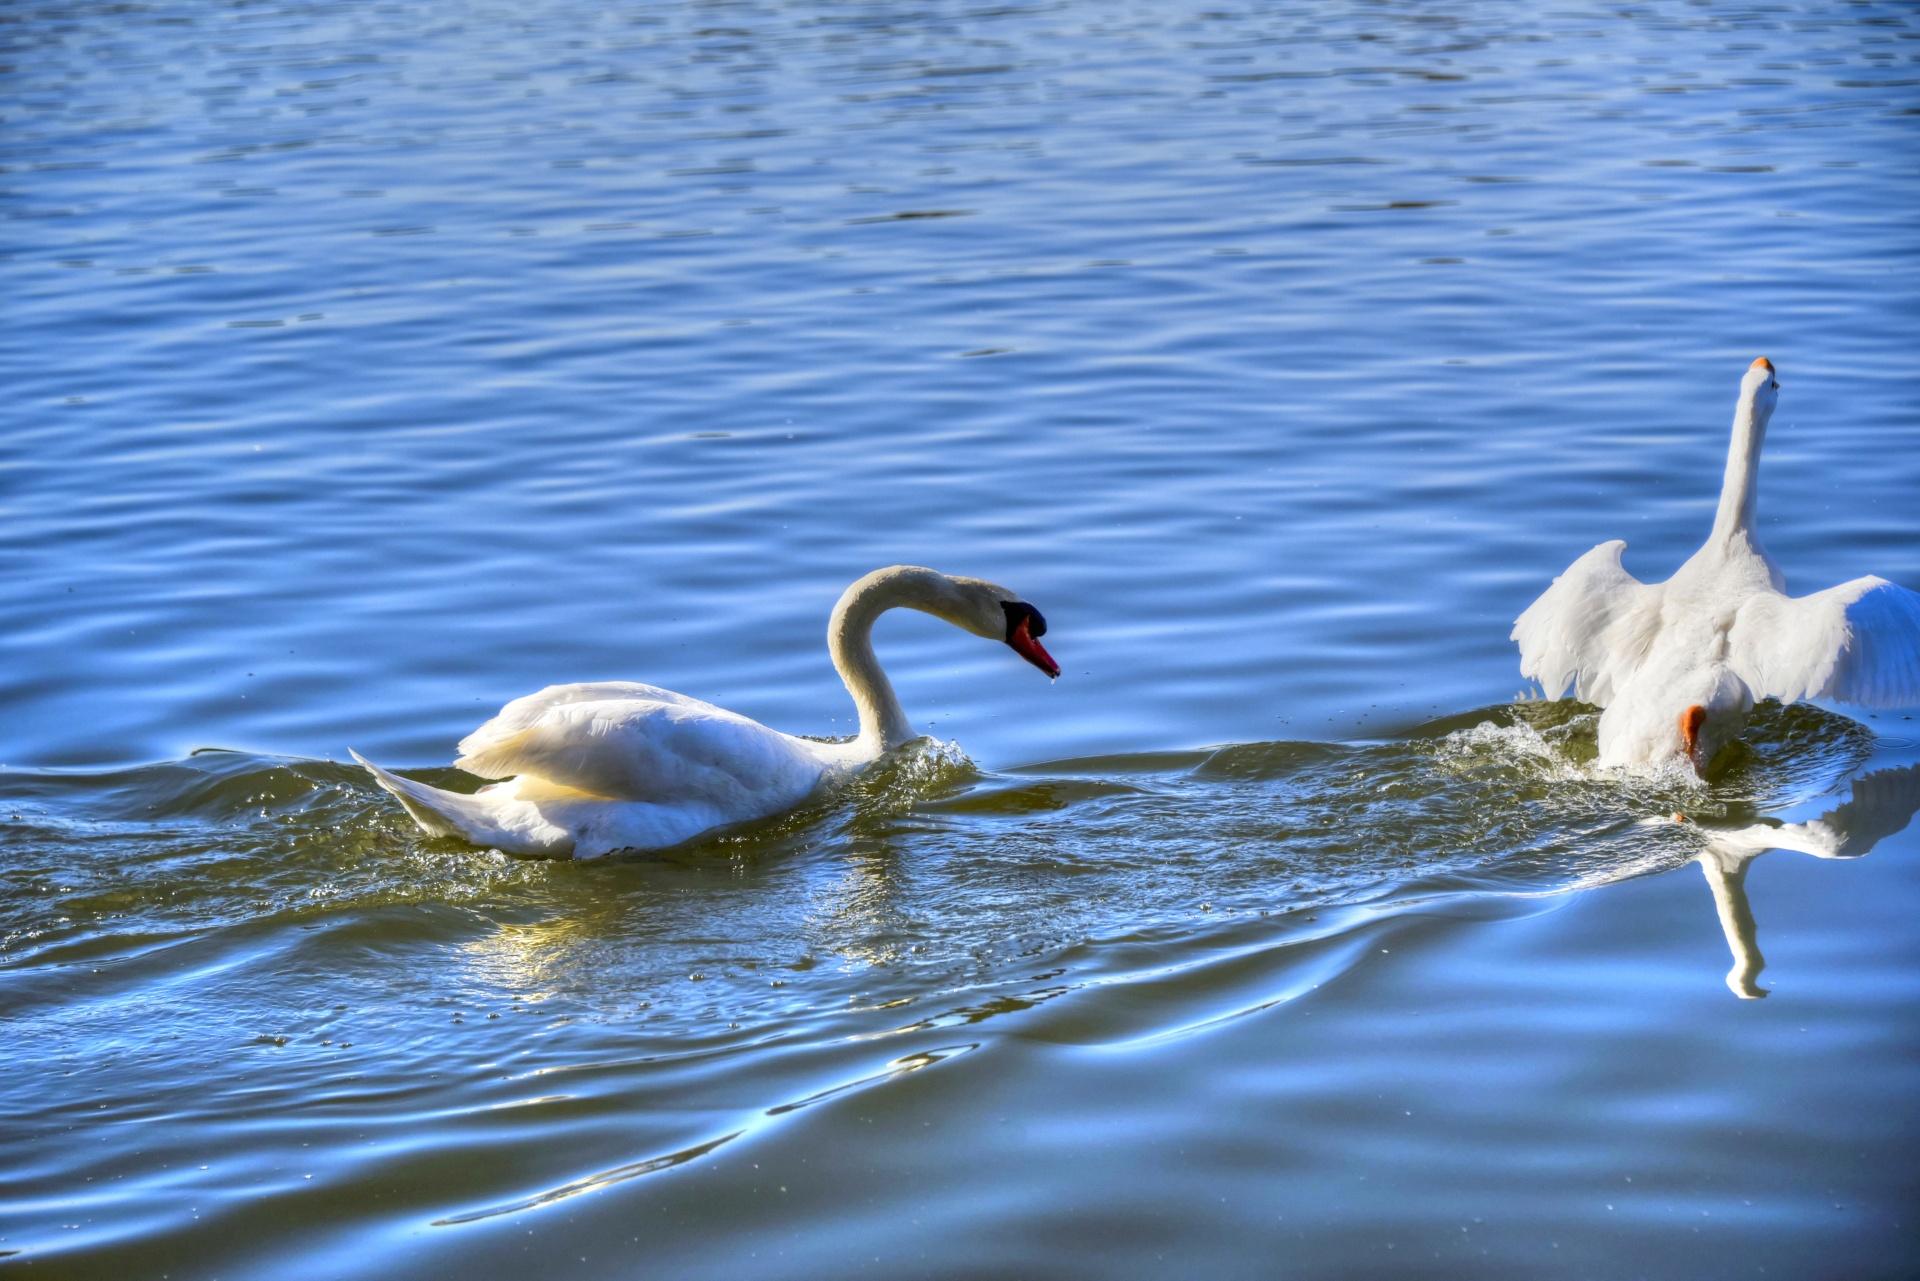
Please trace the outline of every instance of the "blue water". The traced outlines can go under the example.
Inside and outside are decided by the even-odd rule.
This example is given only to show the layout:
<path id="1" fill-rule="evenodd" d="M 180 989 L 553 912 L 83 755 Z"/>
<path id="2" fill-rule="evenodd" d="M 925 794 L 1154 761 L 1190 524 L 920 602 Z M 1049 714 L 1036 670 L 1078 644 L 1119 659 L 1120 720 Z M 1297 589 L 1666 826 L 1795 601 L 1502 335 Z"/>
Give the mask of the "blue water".
<path id="1" fill-rule="evenodd" d="M 1920 20 L 1910 6 L 1146 5 L 346 3 L 45 5 L 0 12 L 0 371 L 0 1021 L 0 1256 L 27 1275 L 814 1275 L 1265 1274 L 1898 1275 L 1919 1269 L 1914 833 L 1844 863 L 1768 854 L 1747 882 L 1773 997 L 1736 1002 L 1700 855 L 1707 828 L 1832 811 L 1862 775 L 1920 761 L 1913 711 L 1763 710 L 1747 761 L 1711 790 L 1592 777 L 1580 709 L 1522 705 L 1510 620 L 1582 550 L 1615 536 L 1642 577 L 1664 577 L 1710 525 L 1738 375 L 1764 353 L 1783 382 L 1761 478 L 1761 532 L 1798 592 L 1871 572 L 1920 588 Z M 888 616 L 877 646 L 926 745 L 801 814 L 665 855 L 585 865 L 516 861 L 421 835 L 345 754 L 431 771 L 503 701 L 557 680 L 645 679 L 806 734 L 847 732 L 852 709 L 825 656 L 825 616 L 852 578 L 897 561 L 1002 581 L 1045 611 L 1061 681 L 924 616 Z"/>

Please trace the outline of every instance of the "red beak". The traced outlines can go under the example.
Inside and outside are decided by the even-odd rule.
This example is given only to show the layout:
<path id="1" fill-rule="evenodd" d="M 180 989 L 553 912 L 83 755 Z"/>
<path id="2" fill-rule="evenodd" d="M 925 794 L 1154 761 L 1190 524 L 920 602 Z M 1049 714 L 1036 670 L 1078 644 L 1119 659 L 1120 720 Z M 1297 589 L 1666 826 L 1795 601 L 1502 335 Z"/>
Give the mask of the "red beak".
<path id="1" fill-rule="evenodd" d="M 1052 678 L 1058 678 L 1061 669 L 1030 631 L 1031 617 L 1022 617 L 1005 642 L 1026 660 Z"/>

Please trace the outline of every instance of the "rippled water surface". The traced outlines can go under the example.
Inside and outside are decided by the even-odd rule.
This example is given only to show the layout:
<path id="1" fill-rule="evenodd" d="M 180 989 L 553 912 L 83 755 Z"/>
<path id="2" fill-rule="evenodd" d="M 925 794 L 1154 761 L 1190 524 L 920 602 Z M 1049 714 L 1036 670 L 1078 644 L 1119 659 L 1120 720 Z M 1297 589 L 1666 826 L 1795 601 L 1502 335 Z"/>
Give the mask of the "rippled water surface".
<path id="1" fill-rule="evenodd" d="M 1920 935 L 1920 713 L 1762 707 L 1741 760 L 1713 787 L 1593 773 L 1591 708 L 1523 702 L 1508 625 L 1551 577 L 1596 541 L 1626 536 L 1629 569 L 1664 577 L 1709 526 L 1739 372 L 1766 353 L 1784 384 L 1762 474 L 1761 531 L 1798 591 L 1871 572 L 1920 588 L 1920 17 L 1907 5 L 1353 5 L 310 3 L 69 5 L 0 8 L 0 369 L 0 1027 L 0 1263 L 42 1276 L 1908 1275 L 1920 1270 Z M 507 699 L 558 680 L 645 679 L 817 736 L 851 728 L 823 625 L 846 582 L 895 561 L 995 578 L 1046 611 L 1060 682 L 925 616 L 888 617 L 877 646 L 924 740 L 797 813 L 663 854 L 580 863 L 515 860 L 420 834 L 345 750 L 447 781 L 455 741 Z M 1760 850 L 1813 824 L 1842 835 L 1835 859 Z"/>

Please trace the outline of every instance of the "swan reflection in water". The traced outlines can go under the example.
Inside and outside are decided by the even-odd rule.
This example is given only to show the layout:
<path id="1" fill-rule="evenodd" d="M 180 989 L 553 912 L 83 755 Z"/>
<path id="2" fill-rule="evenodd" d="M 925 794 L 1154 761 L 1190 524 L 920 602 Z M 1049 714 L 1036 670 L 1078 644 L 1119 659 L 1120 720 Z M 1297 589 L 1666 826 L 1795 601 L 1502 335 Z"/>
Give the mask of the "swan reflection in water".
<path id="1" fill-rule="evenodd" d="M 1756 982 L 1766 963 L 1757 943 L 1757 929 L 1744 883 L 1750 866 L 1758 856 L 1772 850 L 1793 850 L 1824 859 L 1858 858 L 1870 852 L 1879 841 L 1904 829 L 1920 806 L 1920 765 L 1879 771 L 1854 780 L 1850 800 L 1815 819 L 1803 823 L 1763 822 L 1732 830 L 1702 829 L 1708 844 L 1696 859 L 1706 875 L 1735 964 L 1726 975 L 1727 986 L 1742 999 L 1765 998 L 1770 992 Z"/>

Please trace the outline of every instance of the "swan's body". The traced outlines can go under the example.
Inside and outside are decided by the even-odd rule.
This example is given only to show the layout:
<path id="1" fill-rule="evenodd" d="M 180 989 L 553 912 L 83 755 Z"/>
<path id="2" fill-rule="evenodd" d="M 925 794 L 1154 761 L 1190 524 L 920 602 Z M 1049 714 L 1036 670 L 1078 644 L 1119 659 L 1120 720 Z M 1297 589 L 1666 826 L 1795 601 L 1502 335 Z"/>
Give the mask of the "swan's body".
<path id="1" fill-rule="evenodd" d="M 899 565 L 870 574 L 846 589 L 828 628 L 830 653 L 859 710 L 860 733 L 850 741 L 824 742 L 787 735 L 714 705 L 657 687 L 627 682 L 558 685 L 514 701 L 459 744 L 458 767 L 484 777 L 507 779 L 467 796 L 396 776 L 355 755 L 425 830 L 520 854 L 591 857 L 621 849 L 662 849 L 718 827 L 764 818 L 794 807 L 830 779 L 847 775 L 916 736 L 873 652 L 869 633 L 880 614 L 893 607 L 919 608 L 978 635 L 1001 640 L 1052 677 L 1059 669 L 1038 642 L 1046 624 L 1037 611 L 997 584 Z"/>
<path id="2" fill-rule="evenodd" d="M 1878 708 L 1920 704 L 1920 595 L 1871 575 L 1800 599 L 1784 595 L 1784 576 L 1756 537 L 1754 515 L 1759 457 L 1778 391 L 1774 368 L 1765 358 L 1755 361 L 1742 383 L 1721 499 L 1709 541 L 1665 583 L 1642 584 L 1621 567 L 1622 540 L 1600 544 L 1577 560 L 1516 622 L 1511 637 L 1521 645 L 1521 671 L 1557 699 L 1571 683 L 1580 699 L 1604 707 L 1599 726 L 1599 765 L 1618 766 L 1685 760 L 1702 775 L 1717 752 L 1739 734 L 1756 699 L 1826 698 Z"/>

